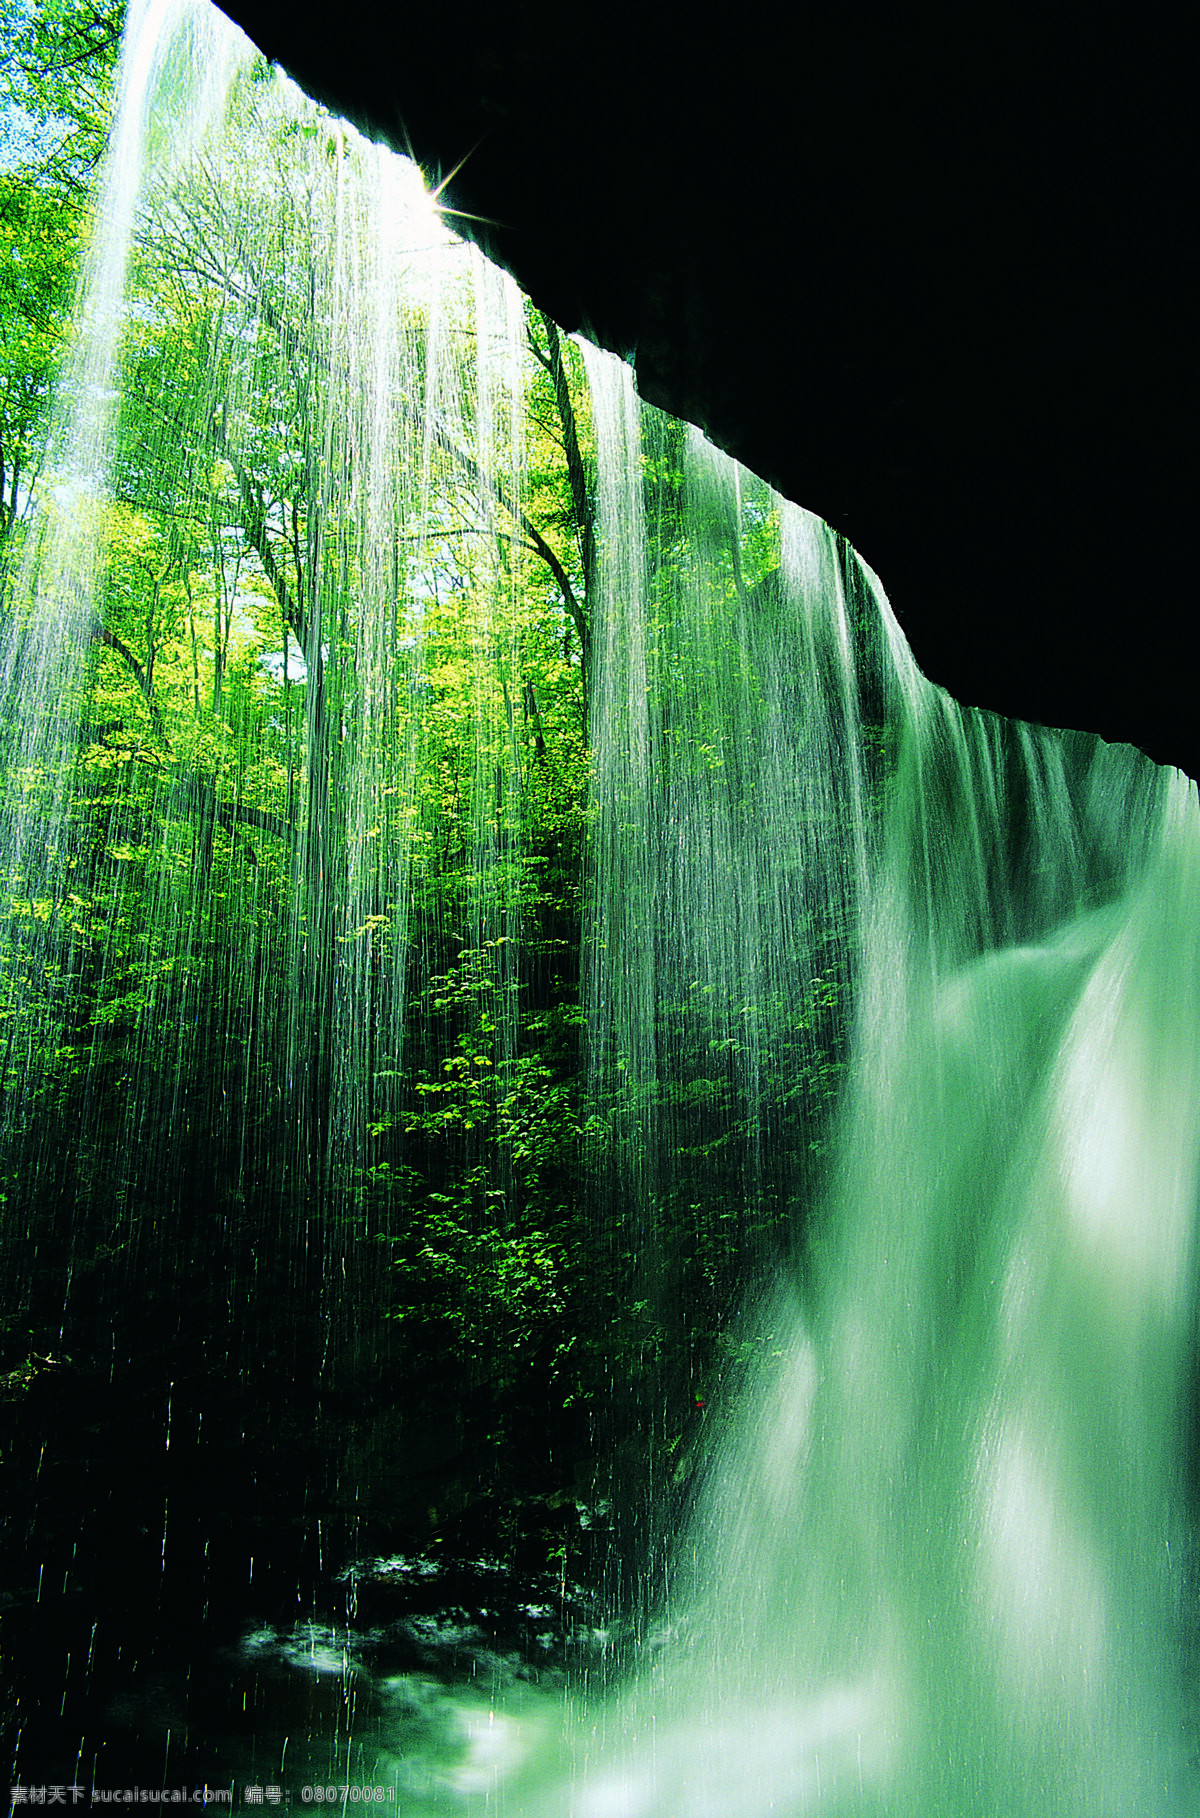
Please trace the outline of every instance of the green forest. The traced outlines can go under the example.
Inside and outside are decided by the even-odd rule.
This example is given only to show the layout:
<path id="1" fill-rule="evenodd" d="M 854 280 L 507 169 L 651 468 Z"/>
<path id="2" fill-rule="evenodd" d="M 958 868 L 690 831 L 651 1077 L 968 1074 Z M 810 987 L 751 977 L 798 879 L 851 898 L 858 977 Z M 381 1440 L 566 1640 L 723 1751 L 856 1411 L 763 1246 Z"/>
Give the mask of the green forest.
<path id="1" fill-rule="evenodd" d="M 5 1278 L 0 1363 L 15 1531 L 40 1525 L 50 1551 L 123 1478 L 148 1508 L 163 1492 L 162 1421 L 167 1419 L 252 1554 L 256 1527 L 316 1513 L 341 1535 L 440 1539 L 476 1519 L 545 1563 L 586 1545 L 579 1510 L 625 1511 L 603 1565 L 621 1593 L 625 1554 L 654 1552 L 693 1480 L 724 1383 L 747 1358 L 739 1312 L 764 1265 L 791 1247 L 822 1156 L 842 1070 L 850 984 L 844 925 L 854 880 L 815 881 L 813 830 L 767 874 L 738 830 L 800 809 L 776 726 L 800 697 L 771 654 L 782 541 L 766 486 L 716 470 L 687 426 L 640 410 L 636 517 L 649 555 L 636 576 L 605 540 L 594 360 L 453 234 L 414 177 L 249 60 L 233 78 L 224 130 L 190 146 L 165 91 L 115 305 L 103 303 L 99 258 L 93 180 L 109 139 L 120 11 L 59 0 L 5 9 L 6 142 L 0 179 L 0 597 L 6 641 L 0 772 L 7 872 L 0 937 L 0 1060 Z M 700 949 L 696 893 L 721 889 L 724 865 L 740 903 L 719 954 Z M 74 1494 L 55 1514 L 36 1487 L 49 1427 Z M 120 316 L 105 368 L 71 324 L 106 306 Z M 715 883 L 680 871 L 679 852 L 711 852 Z M 67 603 L 49 640 L 37 628 L 48 600 Z M 633 592 L 642 604 L 636 635 L 616 624 Z M 828 800 L 801 809 L 813 825 L 841 811 Z"/>

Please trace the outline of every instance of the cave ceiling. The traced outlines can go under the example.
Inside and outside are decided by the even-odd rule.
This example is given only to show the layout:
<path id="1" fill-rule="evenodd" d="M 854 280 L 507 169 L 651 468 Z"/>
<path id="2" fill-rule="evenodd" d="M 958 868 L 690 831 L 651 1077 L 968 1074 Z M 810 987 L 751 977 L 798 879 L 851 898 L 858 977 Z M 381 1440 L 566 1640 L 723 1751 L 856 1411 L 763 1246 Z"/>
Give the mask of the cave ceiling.
<path id="1" fill-rule="evenodd" d="M 651 0 L 586 9 L 544 5 L 387 8 L 351 0 L 324 10 L 233 0 L 224 8 L 315 97 L 419 161 L 467 231 L 560 323 L 632 358 L 643 397 L 701 425 L 719 444 L 847 535 L 880 576 L 924 670 L 965 701 L 1043 723 L 1087 728 L 1198 772 L 1188 524 L 1192 505 L 1180 455 L 1190 331 L 1184 324 L 1183 49 L 1148 23 L 1034 8 L 927 16 L 844 6 L 818 12 L 772 3 L 717 14 Z"/>

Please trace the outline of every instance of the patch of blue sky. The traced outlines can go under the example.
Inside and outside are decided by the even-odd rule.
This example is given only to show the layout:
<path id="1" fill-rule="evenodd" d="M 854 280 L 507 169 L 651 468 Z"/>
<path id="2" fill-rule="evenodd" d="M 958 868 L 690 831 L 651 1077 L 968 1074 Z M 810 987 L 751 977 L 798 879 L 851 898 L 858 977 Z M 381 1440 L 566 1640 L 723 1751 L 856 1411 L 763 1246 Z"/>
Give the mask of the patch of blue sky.
<path id="1" fill-rule="evenodd" d="M 13 173 L 39 162 L 53 149 L 57 136 L 55 122 L 38 122 L 26 110 L 15 103 L 0 100 L 0 174 Z"/>

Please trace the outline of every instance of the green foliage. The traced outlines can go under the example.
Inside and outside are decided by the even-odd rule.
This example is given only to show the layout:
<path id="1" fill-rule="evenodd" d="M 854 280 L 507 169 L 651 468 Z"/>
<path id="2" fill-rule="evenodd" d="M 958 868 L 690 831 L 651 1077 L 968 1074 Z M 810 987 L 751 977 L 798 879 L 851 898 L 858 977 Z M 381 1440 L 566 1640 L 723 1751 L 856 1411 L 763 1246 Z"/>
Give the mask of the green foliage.
<path id="1" fill-rule="evenodd" d="M 3 95 L 10 116 L 7 162 L 20 162 L 35 170 L 41 186 L 82 193 L 105 148 L 110 116 L 112 79 L 118 56 L 126 6 L 96 0 L 5 0 L 0 7 L 0 49 Z"/>
<path id="2" fill-rule="evenodd" d="M 80 0 L 6 0 L 0 11 L 0 596 L 13 563 L 15 538 L 30 510 L 44 456 L 50 406 L 61 361 L 87 228 L 88 182 L 106 144 L 111 91 L 124 7 L 80 4 Z"/>
<path id="3" fill-rule="evenodd" d="M 41 442 L 64 339 L 66 314 L 75 284 L 81 227 L 78 212 L 65 207 L 60 197 L 11 173 L 0 173 L 0 511 L 6 533 L 20 516 L 23 499 L 36 478 L 42 450 Z"/>
<path id="4" fill-rule="evenodd" d="M 823 1145 L 840 1071 L 850 987 L 818 938 L 808 993 L 737 995 L 699 968 L 655 1001 L 653 1036 L 665 1064 L 652 1081 L 594 1062 L 588 1098 L 580 985 L 585 858 L 595 814 L 587 707 L 595 585 L 596 440 L 579 350 L 526 305 L 519 385 L 507 392 L 478 352 L 489 328 L 487 288 L 454 267 L 437 309 L 416 281 L 381 327 L 376 293 L 346 281 L 347 248 L 384 232 L 368 209 L 371 150 L 318 114 L 299 119 L 258 66 L 235 89 L 228 133 L 166 182 L 138 228 L 121 349 L 112 495 L 96 506 L 98 548 L 76 738 L 6 767 L 4 805 L 18 830 L 0 941 L 0 1083 L 38 1167 L 6 1182 L 39 1240 L 60 1203 L 73 1207 L 73 1281 L 168 1295 L 167 1279 L 202 1278 L 207 1314 L 277 1291 L 256 1344 L 293 1374 L 299 1301 L 350 1372 L 369 1353 L 445 1401 L 478 1390 L 492 1435 L 548 1408 L 558 1421 L 710 1366 L 750 1269 L 794 1224 L 794 1178 Z M 761 626 L 772 605 L 779 536 L 765 488 L 685 516 L 683 428 L 658 425 L 643 469 L 652 572 L 647 671 L 655 712 L 655 785 L 666 802 L 719 785 L 733 818 L 755 798 L 754 722 L 731 731 L 722 708 L 732 693 L 766 716 Z M 0 503 L 47 542 L 69 504 L 35 485 L 86 217 L 74 194 L 103 117 L 107 18 L 64 4 L 45 10 L 14 91 L 37 120 L 71 127 L 37 167 L 0 176 Z M 53 1303 L 49 1242 L 36 1242 L 21 1295 Z M 46 1132 L 67 1123 L 73 1138 L 49 1159 Z M 90 84 L 72 100 L 72 45 Z"/>

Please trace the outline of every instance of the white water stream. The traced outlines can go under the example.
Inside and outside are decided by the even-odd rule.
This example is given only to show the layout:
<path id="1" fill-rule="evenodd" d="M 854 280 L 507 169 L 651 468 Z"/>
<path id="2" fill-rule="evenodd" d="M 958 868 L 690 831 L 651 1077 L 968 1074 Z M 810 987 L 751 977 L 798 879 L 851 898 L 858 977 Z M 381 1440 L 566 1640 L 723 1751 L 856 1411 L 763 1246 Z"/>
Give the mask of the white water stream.
<path id="1" fill-rule="evenodd" d="M 1200 1796 L 1184 1666 L 1195 1624 L 1187 1476 L 1196 1331 L 1195 1234 L 1200 1113 L 1200 832 L 1195 785 L 1124 748 L 1018 728 L 957 709 L 917 674 L 872 578 L 883 655 L 856 668 L 837 556 L 825 527 L 780 502 L 785 525 L 778 642 L 758 633 L 753 674 L 725 707 L 731 726 L 746 725 L 825 650 L 841 650 L 840 684 L 783 728 L 792 800 L 837 802 L 852 819 L 836 859 L 809 849 L 816 811 L 791 815 L 775 789 L 757 788 L 723 824 L 742 861 L 731 863 L 715 821 L 682 855 L 647 838 L 662 806 L 653 778 L 644 785 L 640 827 L 627 806 L 610 915 L 625 928 L 633 867 L 640 901 L 665 904 L 684 924 L 645 934 L 662 972 L 680 946 L 705 944 L 711 976 L 797 965 L 788 939 L 747 942 L 752 906 L 780 902 L 790 863 L 841 878 L 843 914 L 861 913 L 855 1045 L 829 1189 L 802 1267 L 767 1290 L 754 1363 L 712 1455 L 697 1515 L 676 1546 L 664 1607 L 672 1629 L 623 1693 L 577 1717 L 572 1770 L 525 1810 L 590 1818 L 766 1818 L 766 1814 L 1034 1818 L 1183 1818 Z M 869 836 L 856 809 L 872 792 L 858 742 L 831 739 L 829 718 L 851 712 L 860 687 L 886 703 L 901 757 Z M 679 907 L 679 870 L 704 892 L 715 869 L 736 881 L 707 916 Z M 704 688 L 728 627 L 700 631 L 693 606 L 694 687 Z M 631 1047 L 655 1018 L 629 970 Z M 702 507 L 718 457 L 706 450 L 692 480 Z"/>

